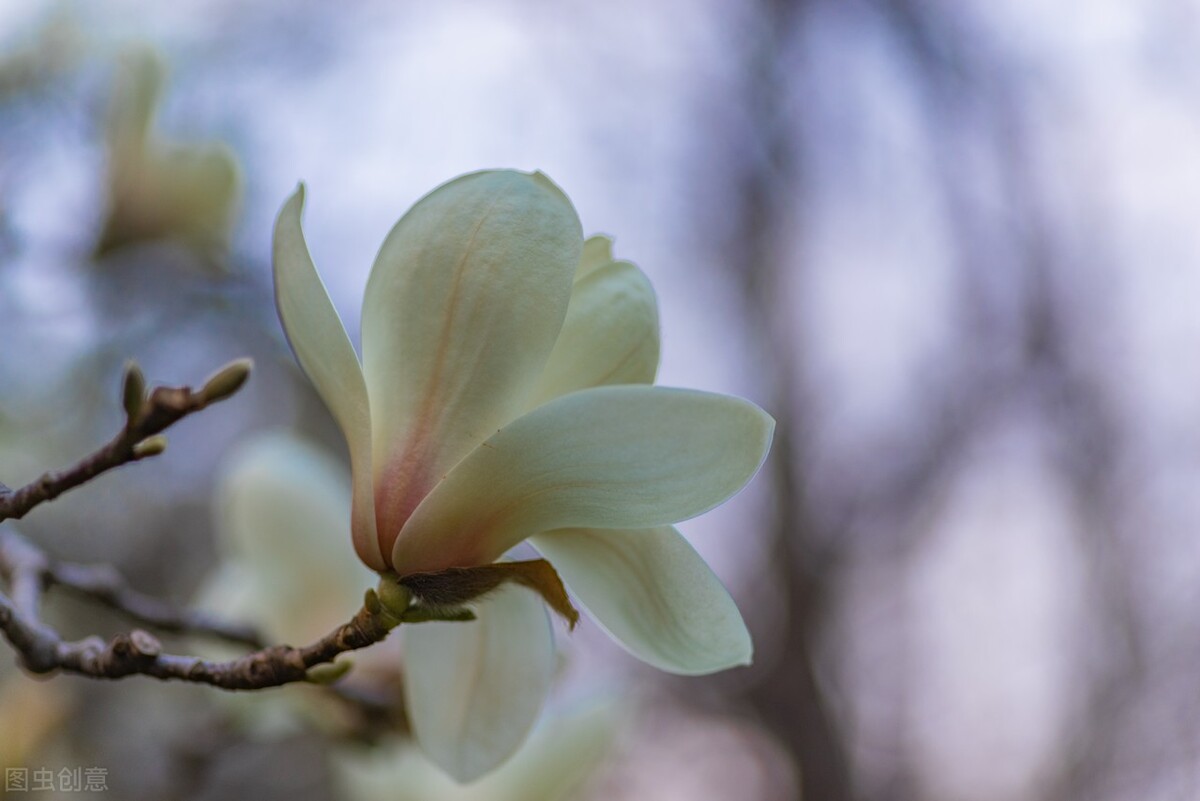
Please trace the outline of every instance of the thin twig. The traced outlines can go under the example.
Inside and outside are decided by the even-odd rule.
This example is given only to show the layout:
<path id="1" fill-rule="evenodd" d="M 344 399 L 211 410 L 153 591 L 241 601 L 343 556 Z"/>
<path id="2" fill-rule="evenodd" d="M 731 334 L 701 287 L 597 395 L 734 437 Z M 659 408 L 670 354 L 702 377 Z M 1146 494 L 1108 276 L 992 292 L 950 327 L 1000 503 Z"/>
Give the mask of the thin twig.
<path id="1" fill-rule="evenodd" d="M 37 595 L 53 586 L 61 586 L 121 613 L 135 621 L 164 632 L 208 636 L 255 648 L 264 648 L 265 642 L 255 627 L 219 619 L 205 612 L 182 608 L 132 589 L 110 564 L 86 565 L 61 561 L 44 554 L 19 534 L 0 525 L 0 572 L 10 583 L 13 603 L 28 617 L 37 618 Z"/>
<path id="2" fill-rule="evenodd" d="M 49 561 L 42 551 L 14 532 L 0 524 L 0 573 L 8 583 L 14 605 L 26 617 L 36 620 L 39 616 L 41 595 L 45 588 L 45 572 Z"/>
<path id="3" fill-rule="evenodd" d="M 157 387 L 146 395 L 140 371 L 132 365 L 126 369 L 123 391 L 126 420 L 122 430 L 104 446 L 66 469 L 48 472 L 29 484 L 14 491 L 0 484 L 0 522 L 9 519 L 20 519 L 37 506 L 89 481 L 101 474 L 115 468 L 162 452 L 165 442 L 155 437 L 179 420 L 235 393 L 249 374 L 250 364 L 249 360 L 238 360 L 221 369 L 209 379 L 198 392 L 188 387 Z"/>

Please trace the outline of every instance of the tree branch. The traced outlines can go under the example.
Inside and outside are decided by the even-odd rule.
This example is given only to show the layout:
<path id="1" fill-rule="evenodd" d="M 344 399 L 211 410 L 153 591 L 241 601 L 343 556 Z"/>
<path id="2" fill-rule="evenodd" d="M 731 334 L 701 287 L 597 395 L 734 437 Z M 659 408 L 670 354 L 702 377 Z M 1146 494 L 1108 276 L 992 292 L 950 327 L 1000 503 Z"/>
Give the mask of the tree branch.
<path id="1" fill-rule="evenodd" d="M 233 660 L 221 662 L 163 653 L 160 641 L 148 632 L 138 629 L 118 635 L 106 644 L 98 636 L 67 642 L 53 629 L 19 610 L 15 601 L 0 592 L 0 630 L 21 656 L 25 669 L 41 674 L 61 671 L 101 679 L 117 679 L 132 675 L 143 675 L 164 680 L 177 680 L 210 685 L 229 690 L 253 690 L 269 688 L 307 680 L 309 668 L 334 661 L 338 655 L 382 641 L 397 621 L 385 612 L 372 612 L 364 606 L 350 622 L 343 624 L 313 644 L 299 648 L 285 645 L 267 647 Z"/>
<path id="2" fill-rule="evenodd" d="M 120 634 L 107 643 L 95 636 L 76 641 L 65 641 L 56 630 L 40 621 L 38 613 L 41 592 L 54 582 L 70 585 L 124 612 L 172 630 L 213 634 L 242 642 L 259 642 L 256 634 L 239 627 L 217 623 L 190 612 L 174 610 L 165 604 L 137 593 L 104 568 L 56 564 L 39 549 L 12 531 L 0 531 L 0 571 L 9 583 L 10 595 L 0 593 L 0 630 L 18 652 L 25 667 L 35 673 L 67 672 L 102 679 L 117 679 L 134 674 L 206 684 L 232 690 L 262 689 L 309 679 L 308 669 L 334 661 L 341 653 L 362 648 L 383 640 L 400 619 L 379 604 L 373 592 L 354 618 L 310 645 L 299 648 L 286 645 L 267 646 L 237 659 L 221 662 L 164 653 L 158 638 L 142 629 Z"/>
<path id="3" fill-rule="evenodd" d="M 35 507 L 89 481 L 106 471 L 162 453 L 166 441 L 157 435 L 183 418 L 227 398 L 239 389 L 249 375 L 251 361 L 243 359 L 230 363 L 209 378 L 198 392 L 188 387 L 156 387 L 147 396 L 141 371 L 131 363 L 126 369 L 122 391 L 126 420 L 122 430 L 104 446 L 64 470 L 48 472 L 29 484 L 14 491 L 0 483 L 0 521 L 22 518 Z"/>
<path id="4" fill-rule="evenodd" d="M 15 531 L 0 526 L 0 573 L 11 583 L 14 605 L 31 617 L 37 618 L 37 595 L 54 586 L 61 586 L 121 613 L 135 621 L 169 633 L 205 635 L 261 649 L 266 643 L 253 626 L 221 620 L 205 612 L 180 608 L 131 588 L 114 568 L 108 564 L 88 565 L 60 561 L 43 553 Z"/>

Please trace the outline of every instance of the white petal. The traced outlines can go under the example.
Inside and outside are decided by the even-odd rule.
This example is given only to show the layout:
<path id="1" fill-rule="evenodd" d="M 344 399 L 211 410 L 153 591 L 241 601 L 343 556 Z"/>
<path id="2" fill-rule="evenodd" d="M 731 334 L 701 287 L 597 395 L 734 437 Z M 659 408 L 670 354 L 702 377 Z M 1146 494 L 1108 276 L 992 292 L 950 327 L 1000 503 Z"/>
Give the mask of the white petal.
<path id="1" fill-rule="evenodd" d="M 459 177 L 424 197 L 397 223 L 382 246 L 368 283 L 363 312 L 364 369 L 371 399 L 381 542 L 389 544 L 420 499 L 467 452 L 521 412 L 554 344 L 563 321 L 582 248 L 581 226 L 568 198 L 543 175 L 494 170 Z"/>
<path id="2" fill-rule="evenodd" d="M 342 465 L 323 451 L 298 438 L 282 432 L 273 432 L 251 438 L 234 449 L 220 466 L 220 475 L 215 494 L 216 514 L 221 545 L 226 554 L 238 559 L 268 566 L 295 558 L 297 567 L 310 563 L 316 564 L 345 552 L 344 534 L 348 526 L 350 503 L 348 475 Z M 296 548 L 314 555 L 307 559 L 293 554 Z"/>
<path id="3" fill-rule="evenodd" d="M 576 281 L 580 281 L 595 270 L 605 266 L 613 261 L 612 252 L 613 239 L 605 235 L 593 235 L 584 242 L 582 254 L 575 278 Z"/>
<path id="4" fill-rule="evenodd" d="M 524 747 L 508 762 L 485 781 L 468 789 L 480 791 L 469 795 L 471 801 L 563 801 L 577 797 L 580 789 L 598 770 L 611 750 L 625 712 L 618 697 L 597 698 L 559 717 L 551 717 L 535 730 Z"/>
<path id="5" fill-rule="evenodd" d="M 606 697 L 589 702 L 586 706 L 561 716 L 545 719 L 512 758 L 480 780 L 468 785 L 458 784 L 409 744 L 384 744 L 371 750 L 334 749 L 330 754 L 335 775 L 347 798 L 365 801 L 564 801 L 577 797 L 578 789 L 597 772 L 612 746 L 623 712 L 620 699 Z"/>
<path id="6" fill-rule="evenodd" d="M 372 488 L 370 414 L 365 383 L 356 354 L 310 256 L 301 224 L 305 188 L 301 185 L 285 204 L 277 218 L 274 236 L 274 272 L 277 308 L 286 334 L 299 362 L 343 431 L 350 451 L 353 475 L 353 540 L 360 558 L 371 568 L 382 571 L 386 569 L 375 531 L 375 518 Z"/>
<path id="7" fill-rule="evenodd" d="M 245 564 L 232 559 L 224 561 L 208 576 L 192 597 L 192 606 L 228 620 L 252 621 L 260 626 L 264 601 L 262 593 L 263 577 Z M 271 623 L 266 623 L 273 634 L 275 630 Z"/>
<path id="8" fill-rule="evenodd" d="M 108 136 L 113 158 L 122 162 L 121 166 L 129 166 L 128 161 L 141 159 L 161 99 L 165 78 L 163 60 L 155 50 L 147 48 L 137 48 L 126 51 L 121 57 L 113 90 L 108 128 Z"/>
<path id="9" fill-rule="evenodd" d="M 526 537 L 559 528 L 641 528 L 679 522 L 715 507 L 739 491 L 763 464 L 775 422 L 754 404 L 732 397 L 695 391 L 639 386 L 588 389 L 551 401 L 511 423 L 465 458 L 418 508 L 398 538 L 392 555 L 397 571 L 409 573 L 489 563 Z"/>
<path id="10" fill-rule="evenodd" d="M 559 530 L 534 537 L 531 542 L 555 567 L 570 591 L 604 629 L 633 655 L 661 670 L 686 675 L 706 674 L 750 663 L 753 643 L 733 599 L 706 563 L 672 526 L 644 530 L 586 529 Z"/>
<path id="11" fill-rule="evenodd" d="M 459 782 L 472 781 L 497 767 L 519 748 L 536 721 L 549 688 L 555 664 L 552 634 L 549 619 L 539 596 L 523 587 L 507 585 L 488 597 L 476 607 L 477 621 L 462 623 L 422 623 L 404 627 L 405 690 L 407 709 L 416 739 L 428 756 Z"/>
<path id="12" fill-rule="evenodd" d="M 437 767 L 412 743 L 396 743 L 386 740 L 369 748 L 329 748 L 328 754 L 336 785 L 342 791 L 334 797 L 354 801 L 464 801 L 468 798 L 470 790 L 488 782 L 467 786 L 456 783 Z"/>
<path id="13" fill-rule="evenodd" d="M 659 361 L 659 326 L 656 296 L 649 280 L 635 265 L 627 262 L 610 262 L 594 270 L 574 284 L 565 322 L 539 383 L 531 408 L 563 394 L 596 386 L 616 384 L 653 384 Z"/>
<path id="14" fill-rule="evenodd" d="M 232 454 L 216 491 L 216 517 L 221 545 L 238 568 L 234 576 L 255 584 L 254 597 L 260 608 L 251 616 L 261 619 L 274 637 L 298 644 L 314 640 L 351 617 L 360 604 L 363 591 L 374 583 L 373 576 L 353 555 L 348 545 L 351 494 L 344 468 L 325 453 L 300 440 L 284 434 L 269 434 L 251 441 Z"/>

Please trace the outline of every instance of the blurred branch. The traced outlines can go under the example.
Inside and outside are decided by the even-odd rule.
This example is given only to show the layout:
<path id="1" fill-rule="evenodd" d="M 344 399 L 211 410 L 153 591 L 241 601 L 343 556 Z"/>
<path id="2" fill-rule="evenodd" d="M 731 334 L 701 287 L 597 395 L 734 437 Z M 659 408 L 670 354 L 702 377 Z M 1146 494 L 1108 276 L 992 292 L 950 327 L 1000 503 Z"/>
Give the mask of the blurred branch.
<path id="1" fill-rule="evenodd" d="M 803 0 L 759 0 L 753 35 L 747 36 L 743 55 L 743 74 L 737 90 L 751 123 L 752 141 L 733 142 L 723 156 L 729 166 L 727 196 L 738 201 L 721 209 L 732 222 L 721 248 L 739 283 L 748 322 L 760 352 L 769 354 L 770 370 L 763 376 L 770 408 L 779 421 L 767 467 L 775 513 L 770 558 L 786 619 L 776 636 L 775 657 L 746 694 L 746 700 L 799 763 L 802 798 L 847 801 L 854 796 L 844 738 L 819 675 L 819 651 L 841 554 L 827 544 L 833 541 L 810 505 L 806 452 L 809 394 L 790 315 L 780 315 L 778 301 L 784 272 L 792 266 L 781 247 L 794 232 L 794 221 L 788 216 L 788 203 L 800 176 L 796 136 L 788 110 L 793 78 L 785 54 L 794 47 L 809 4 Z"/>
<path id="2" fill-rule="evenodd" d="M 1073 736 L 1065 739 L 1035 797 L 1046 799 L 1100 798 L 1115 776 L 1131 771 L 1124 740 L 1130 729 L 1127 719 L 1153 704 L 1129 551 L 1121 543 L 1129 488 L 1123 485 L 1134 444 L 1114 393 L 1108 358 L 1089 363 L 1087 350 L 1098 346 L 1092 322 L 1112 316 L 1101 306 L 1107 293 L 1095 290 L 1096 266 L 1107 258 L 1105 239 L 1090 239 L 1082 257 L 1090 268 L 1087 286 L 1070 285 L 1070 255 L 1053 227 L 1056 215 L 1037 169 L 1038 131 L 1028 112 L 1030 88 L 1012 53 L 988 46 L 977 30 L 964 36 L 949 8 L 931 9 L 913 0 L 874 3 L 891 20 L 918 71 L 929 114 L 943 140 L 936 144 L 940 154 L 953 153 L 952 131 L 990 143 L 1006 211 L 999 236 L 1018 247 L 998 263 L 983 228 L 997 216 L 974 205 L 960 166 L 964 159 L 946 155 L 935 162 L 946 199 L 945 211 L 961 244 L 964 318 L 971 324 L 965 337 L 977 355 L 1009 351 L 1018 357 L 1008 366 L 993 358 L 973 360 L 990 366 L 991 382 L 1011 395 L 1024 392 L 1057 435 L 1058 465 L 1079 521 L 1076 529 L 1089 600 L 1085 623 L 1094 628 L 1104 646 L 1099 656 L 1088 659 L 1078 681 L 1079 707 L 1072 713 Z M 1017 275 L 1021 291 L 1012 314 L 997 308 L 994 275 Z M 1089 219 L 1088 231 L 1104 231 L 1106 226 Z M 1147 766 L 1147 775 L 1163 771 L 1165 766 Z"/>
<path id="3" fill-rule="evenodd" d="M 113 567 L 107 564 L 89 565 L 58 561 L 42 552 L 14 531 L 0 529 L 0 571 L 13 583 L 19 576 L 22 595 L 60 585 L 140 622 L 169 633 L 207 635 L 259 649 L 265 645 L 259 633 L 251 626 L 219 620 L 203 612 L 179 608 L 167 602 L 139 592 L 130 587 Z M 28 608 L 29 604 L 17 601 L 18 608 Z"/>
<path id="4" fill-rule="evenodd" d="M 123 385 L 123 397 L 126 419 L 122 430 L 104 446 L 64 470 L 47 472 L 30 484 L 13 491 L 0 483 L 0 520 L 20 519 L 37 506 L 83 484 L 112 469 L 159 454 L 165 449 L 166 441 L 159 434 L 183 418 L 227 398 L 239 389 L 249 375 L 251 364 L 248 360 L 237 360 L 224 367 L 207 380 L 199 392 L 186 387 L 159 387 L 146 394 L 144 379 L 136 365 L 130 364 L 126 369 Z"/>

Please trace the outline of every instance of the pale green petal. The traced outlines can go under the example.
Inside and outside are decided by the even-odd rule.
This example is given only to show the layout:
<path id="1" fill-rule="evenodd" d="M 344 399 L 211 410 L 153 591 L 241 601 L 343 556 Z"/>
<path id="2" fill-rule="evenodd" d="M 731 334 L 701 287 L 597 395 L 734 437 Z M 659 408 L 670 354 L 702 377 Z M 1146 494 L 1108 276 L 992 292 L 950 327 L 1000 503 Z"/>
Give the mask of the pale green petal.
<path id="1" fill-rule="evenodd" d="M 196 146 L 171 148 L 158 159 L 162 167 L 161 176 L 165 183 L 159 201 L 179 213 L 178 227 L 185 232 L 190 229 L 199 237 L 207 236 L 215 242 L 226 235 L 240 188 L 241 176 L 236 158 L 228 146 L 213 145 L 205 147 Z M 160 209 L 160 213 L 165 213 L 168 209 Z"/>
<path id="2" fill-rule="evenodd" d="M 330 456 L 296 438 L 281 434 L 269 434 L 246 443 L 229 458 L 216 491 L 216 518 L 220 545 L 237 569 L 222 579 L 229 594 L 240 595 L 229 583 L 236 578 L 254 583 L 253 601 L 260 606 L 249 617 L 265 624 L 273 636 L 298 645 L 314 640 L 350 618 L 361 603 L 362 592 L 374 583 L 373 574 L 356 559 L 347 546 L 351 495 L 344 468 Z"/>
<path id="3" fill-rule="evenodd" d="M 605 235 L 593 235 L 585 241 L 579 265 L 574 280 L 579 281 L 586 277 L 592 272 L 612 262 L 612 250 L 613 242 L 612 238 Z"/>
<path id="4" fill-rule="evenodd" d="M 733 599 L 706 563 L 672 526 L 643 530 L 585 529 L 558 530 L 533 537 L 532 543 L 555 567 L 570 591 L 606 631 L 633 655 L 661 670 L 686 675 L 706 674 L 750 663 L 753 643 Z"/>
<path id="5" fill-rule="evenodd" d="M 117 68 L 110 106 L 108 134 L 112 158 L 125 161 L 141 157 L 161 97 L 165 79 L 162 59 L 154 50 L 147 48 L 133 48 L 123 53 Z"/>
<path id="6" fill-rule="evenodd" d="M 334 773 L 346 797 L 352 801 L 523 801 L 568 801 L 597 772 L 611 749 L 623 711 L 620 699 L 605 697 L 561 716 L 547 718 L 509 760 L 478 781 L 466 785 L 457 783 L 409 744 L 383 744 L 373 749 L 337 749 L 331 754 Z"/>
<path id="7" fill-rule="evenodd" d="M 404 627 L 404 650 L 406 707 L 416 740 L 431 759 L 459 782 L 468 782 L 483 776 L 509 758 L 522 745 L 537 719 L 550 685 L 555 664 L 551 626 L 540 596 L 520 586 L 506 585 L 476 606 L 477 621 L 461 623 L 423 623 Z"/>
<path id="8" fill-rule="evenodd" d="M 486 781 L 489 791 L 473 794 L 470 801 L 566 801 L 577 796 L 579 790 L 599 769 L 611 750 L 623 712 L 618 699 L 607 698 L 588 704 L 558 718 L 551 718 L 536 730 L 522 749 Z"/>
<path id="9" fill-rule="evenodd" d="M 360 558 L 373 570 L 387 569 L 376 536 L 372 485 L 370 413 L 365 382 L 356 354 L 311 258 L 301 224 L 305 190 L 302 184 L 285 204 L 276 221 L 273 252 L 276 305 L 286 334 L 299 362 L 343 431 L 350 451 L 353 476 L 353 541 Z"/>
<path id="10" fill-rule="evenodd" d="M 740 490 L 763 464 L 772 434 L 774 421 L 754 404 L 732 397 L 695 391 L 641 386 L 618 386 L 584 390 L 549 402 L 508 425 L 465 458 L 420 505 L 400 535 L 392 555 L 397 571 L 409 573 L 489 563 L 528 536 L 560 528 L 641 528 L 679 522 L 715 507 Z"/>
<path id="11" fill-rule="evenodd" d="M 659 323 L 656 297 L 649 280 L 635 265 L 627 262 L 610 262 L 575 282 L 564 325 L 540 380 L 531 407 L 567 393 L 596 386 L 616 384 L 653 384 L 659 361 Z"/>
<path id="12" fill-rule="evenodd" d="M 364 370 L 371 399 L 381 544 L 388 547 L 417 503 L 455 462 L 523 410 L 562 325 L 582 247 L 580 223 L 568 198 L 543 175 L 506 171 L 472 173 L 451 181 L 424 197 L 397 223 L 382 246 L 369 280 L 363 310 Z"/>
<path id="13" fill-rule="evenodd" d="M 311 576 L 323 561 L 344 553 L 350 508 L 350 490 L 343 466 L 319 449 L 283 432 L 274 432 L 252 438 L 237 447 L 220 466 L 215 496 L 218 542 L 226 556 L 258 565 L 263 569 L 280 565 L 289 574 L 303 569 Z M 356 565 L 352 557 L 346 563 Z"/>
<path id="14" fill-rule="evenodd" d="M 459 785 L 435 765 L 411 742 L 398 743 L 384 742 L 369 748 L 329 748 L 330 765 L 338 792 L 335 797 L 347 801 L 465 801 L 471 789 L 490 783 L 485 779 L 473 785 Z M 508 801 L 501 797 L 489 801 Z"/>
<path id="15" fill-rule="evenodd" d="M 193 595 L 192 606 L 228 620 L 254 621 L 256 625 L 274 628 L 261 620 L 264 599 L 260 590 L 264 587 L 263 575 L 239 561 L 231 559 L 222 562 L 205 580 Z"/>

